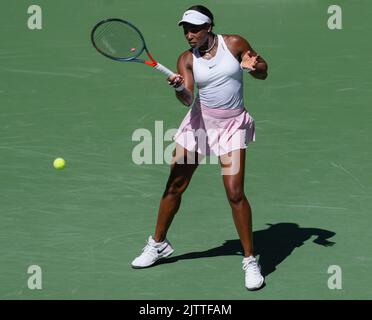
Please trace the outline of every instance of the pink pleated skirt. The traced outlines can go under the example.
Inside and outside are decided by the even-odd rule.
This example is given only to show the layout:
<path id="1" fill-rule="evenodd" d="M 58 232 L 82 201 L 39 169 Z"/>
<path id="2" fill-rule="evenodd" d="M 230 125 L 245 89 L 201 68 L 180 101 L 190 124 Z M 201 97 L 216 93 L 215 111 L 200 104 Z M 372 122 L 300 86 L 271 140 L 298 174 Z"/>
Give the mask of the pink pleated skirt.
<path id="1" fill-rule="evenodd" d="M 175 142 L 191 152 L 197 152 L 203 155 L 211 155 L 220 156 L 234 150 L 247 148 L 248 144 L 255 140 L 255 127 L 254 120 L 244 108 L 234 109 L 214 109 L 206 107 L 196 102 L 186 115 L 174 137 Z"/>

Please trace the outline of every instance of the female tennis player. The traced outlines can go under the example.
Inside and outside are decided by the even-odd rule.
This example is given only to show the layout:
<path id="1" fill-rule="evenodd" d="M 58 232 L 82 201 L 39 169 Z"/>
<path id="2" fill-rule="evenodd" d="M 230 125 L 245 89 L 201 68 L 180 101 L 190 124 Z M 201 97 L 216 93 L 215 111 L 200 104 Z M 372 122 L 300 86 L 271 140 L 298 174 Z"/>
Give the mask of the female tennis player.
<path id="1" fill-rule="evenodd" d="M 191 48 L 180 55 L 177 65 L 178 74 L 168 78 L 169 84 L 175 88 L 177 97 L 184 105 L 193 106 L 182 122 L 174 138 L 176 145 L 169 178 L 160 202 L 155 234 L 149 237 L 147 244 L 140 255 L 132 261 L 132 267 L 137 268 L 149 267 L 162 258 L 170 256 L 174 251 L 166 236 L 172 221 L 180 206 L 182 194 L 186 189 L 202 157 L 206 155 L 217 155 L 220 161 L 224 185 L 229 203 L 232 209 L 233 219 L 244 250 L 243 267 L 245 274 L 245 287 L 250 290 L 256 290 L 263 286 L 264 278 L 261 274 L 261 269 L 254 255 L 252 233 L 252 216 L 250 206 L 244 192 L 245 151 L 249 143 L 255 140 L 255 132 L 254 121 L 245 108 L 243 98 L 243 71 L 258 79 L 265 79 L 267 75 L 267 65 L 263 58 L 258 55 L 244 38 L 238 35 L 218 35 L 213 33 L 214 19 L 213 15 L 206 7 L 198 5 L 190 8 L 184 13 L 179 25 L 183 27 L 185 36 Z M 194 101 L 194 84 L 198 90 Z"/>

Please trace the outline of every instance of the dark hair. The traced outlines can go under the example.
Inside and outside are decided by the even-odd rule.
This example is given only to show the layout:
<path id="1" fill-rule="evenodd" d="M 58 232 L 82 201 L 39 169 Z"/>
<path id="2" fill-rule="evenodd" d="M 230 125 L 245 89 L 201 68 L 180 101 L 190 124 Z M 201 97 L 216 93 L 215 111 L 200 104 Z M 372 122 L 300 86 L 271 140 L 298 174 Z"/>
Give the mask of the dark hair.
<path id="1" fill-rule="evenodd" d="M 209 9 L 204 6 L 200 5 L 195 5 L 191 7 L 186 10 L 194 10 L 199 12 L 207 16 L 211 19 L 211 26 L 214 27 L 214 17 L 212 13 Z"/>

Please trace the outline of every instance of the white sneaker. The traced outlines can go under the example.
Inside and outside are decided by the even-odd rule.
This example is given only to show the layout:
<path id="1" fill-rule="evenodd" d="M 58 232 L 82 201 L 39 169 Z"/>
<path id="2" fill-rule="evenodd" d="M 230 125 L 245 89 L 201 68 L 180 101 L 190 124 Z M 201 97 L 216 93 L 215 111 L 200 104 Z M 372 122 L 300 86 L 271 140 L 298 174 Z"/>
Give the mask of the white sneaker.
<path id="1" fill-rule="evenodd" d="M 245 257 L 242 262 L 243 266 L 243 270 L 245 271 L 245 287 L 249 290 L 256 290 L 262 287 L 262 286 L 264 282 L 264 278 L 261 274 L 261 270 L 260 266 L 258 262 L 254 256 L 248 256 L 250 257 Z"/>
<path id="2" fill-rule="evenodd" d="M 174 251 L 174 250 L 168 240 L 166 239 L 162 242 L 156 242 L 151 235 L 148 239 L 146 246 L 142 249 L 142 254 L 134 259 L 130 265 L 134 268 L 144 268 L 148 267 L 152 265 L 157 261 L 162 258 L 169 257 Z"/>

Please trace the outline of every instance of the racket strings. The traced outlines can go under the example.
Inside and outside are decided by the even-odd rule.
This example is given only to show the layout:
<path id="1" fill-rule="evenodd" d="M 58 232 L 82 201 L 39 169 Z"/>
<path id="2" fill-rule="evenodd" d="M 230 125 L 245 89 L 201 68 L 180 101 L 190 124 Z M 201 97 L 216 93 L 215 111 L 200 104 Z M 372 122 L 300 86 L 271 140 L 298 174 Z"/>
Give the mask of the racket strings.
<path id="1" fill-rule="evenodd" d="M 94 38 L 96 42 L 102 41 L 101 40 L 103 36 L 104 36 L 106 31 L 110 28 L 110 25 L 108 24 L 104 24 L 102 27 L 97 29 L 94 35 Z"/>
<path id="2" fill-rule="evenodd" d="M 106 39 L 105 37 L 107 34 L 108 33 L 109 34 L 111 26 L 108 24 L 104 24 L 102 27 L 97 30 L 94 36 L 94 40 L 96 44 L 105 45 L 103 46 L 107 48 L 103 51 L 105 52 L 108 50 L 110 54 L 115 54 L 116 52 L 116 51 L 109 43 Z M 102 46 L 99 47 L 102 49 Z"/>

